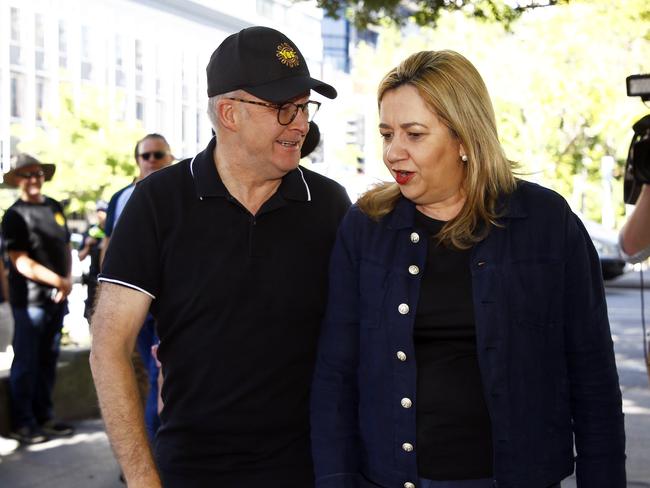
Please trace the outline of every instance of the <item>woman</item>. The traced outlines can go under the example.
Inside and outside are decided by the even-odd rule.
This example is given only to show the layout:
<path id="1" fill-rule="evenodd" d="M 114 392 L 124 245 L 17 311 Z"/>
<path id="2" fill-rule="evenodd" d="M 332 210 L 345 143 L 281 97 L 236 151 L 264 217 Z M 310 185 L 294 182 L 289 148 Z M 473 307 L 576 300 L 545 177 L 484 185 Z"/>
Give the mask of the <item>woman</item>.
<path id="1" fill-rule="evenodd" d="M 515 179 L 498 140 L 494 114 L 487 90 L 478 72 L 463 56 L 450 51 L 415 53 L 386 75 L 379 87 L 378 96 L 384 162 L 396 181 L 366 192 L 343 220 L 332 256 L 328 309 L 321 336 L 312 397 L 312 436 L 317 488 L 383 488 L 554 488 L 574 470 L 574 434 L 578 488 L 621 488 L 625 486 L 623 414 L 598 258 L 585 229 L 560 196 L 540 186 Z"/>

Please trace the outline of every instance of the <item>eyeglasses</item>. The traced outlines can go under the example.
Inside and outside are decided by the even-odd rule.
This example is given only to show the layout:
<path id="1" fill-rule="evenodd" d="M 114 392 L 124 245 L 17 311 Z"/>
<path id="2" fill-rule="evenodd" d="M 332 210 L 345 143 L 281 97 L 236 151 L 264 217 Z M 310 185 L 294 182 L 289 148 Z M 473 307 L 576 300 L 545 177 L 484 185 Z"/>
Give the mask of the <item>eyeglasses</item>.
<path id="1" fill-rule="evenodd" d="M 299 110 L 303 112 L 307 118 L 307 122 L 311 122 L 318 111 L 320 107 L 321 103 L 317 101 L 310 100 L 302 104 L 298 104 L 291 102 L 286 102 L 282 104 L 277 104 L 247 100 L 233 97 L 226 97 L 231 100 L 262 106 L 277 110 L 277 117 L 278 123 L 285 126 L 291 124 L 297 116 Z"/>
<path id="2" fill-rule="evenodd" d="M 45 174 L 43 170 L 35 170 L 37 171 L 27 172 L 15 172 L 16 176 L 26 179 L 29 179 L 33 177 L 38 178 L 44 177 Z"/>
<path id="3" fill-rule="evenodd" d="M 159 160 L 164 158 L 165 156 L 169 154 L 168 152 L 164 151 L 152 151 L 150 152 L 146 152 L 139 154 L 139 158 L 140 157 L 145 160 L 149 160 L 152 155 L 154 159 L 155 159 Z"/>

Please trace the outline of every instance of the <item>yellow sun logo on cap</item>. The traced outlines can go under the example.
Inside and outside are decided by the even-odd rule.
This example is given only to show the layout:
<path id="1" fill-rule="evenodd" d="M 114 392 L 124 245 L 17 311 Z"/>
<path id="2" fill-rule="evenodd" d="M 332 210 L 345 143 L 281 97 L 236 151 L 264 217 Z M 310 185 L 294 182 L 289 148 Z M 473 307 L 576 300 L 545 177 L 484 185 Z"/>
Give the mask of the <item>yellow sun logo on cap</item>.
<path id="1" fill-rule="evenodd" d="M 285 65 L 292 68 L 299 66 L 299 58 L 295 50 L 287 43 L 283 43 L 277 46 L 276 55 L 280 62 Z"/>

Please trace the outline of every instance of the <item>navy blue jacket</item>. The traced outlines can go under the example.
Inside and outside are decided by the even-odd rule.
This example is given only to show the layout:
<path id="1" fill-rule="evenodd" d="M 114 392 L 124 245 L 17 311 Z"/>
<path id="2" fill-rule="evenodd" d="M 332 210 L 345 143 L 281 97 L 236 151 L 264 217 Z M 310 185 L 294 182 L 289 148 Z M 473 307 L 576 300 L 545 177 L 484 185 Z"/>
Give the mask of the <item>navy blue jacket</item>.
<path id="1" fill-rule="evenodd" d="M 622 405 L 598 257 L 585 228 L 560 195 L 535 184 L 520 182 L 516 191 L 501 200 L 502 216 L 486 238 L 472 248 L 471 268 L 479 366 L 492 426 L 495 486 L 502 488 L 545 488 L 573 473 L 575 463 L 579 488 L 625 488 L 625 441 Z M 416 364 L 414 356 L 413 329 L 427 244 L 424 232 L 414 227 L 415 205 L 402 198 L 393 211 L 376 223 L 354 206 L 342 222 L 331 260 L 329 302 L 321 335 L 311 403 L 313 451 L 317 488 L 355 488 L 375 486 L 397 488 L 417 486 L 416 398 Z M 577 456 L 574 460 L 574 434 Z"/>

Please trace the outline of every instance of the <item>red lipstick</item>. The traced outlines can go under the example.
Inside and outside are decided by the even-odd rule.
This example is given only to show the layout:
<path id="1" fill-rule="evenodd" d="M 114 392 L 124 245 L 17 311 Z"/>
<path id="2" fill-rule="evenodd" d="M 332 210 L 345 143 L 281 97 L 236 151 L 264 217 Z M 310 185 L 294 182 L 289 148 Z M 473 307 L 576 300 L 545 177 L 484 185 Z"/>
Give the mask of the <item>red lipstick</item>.
<path id="1" fill-rule="evenodd" d="M 394 177 L 396 181 L 399 185 L 404 185 L 408 183 L 412 178 L 415 174 L 413 172 L 401 171 L 397 171 Z"/>

